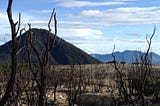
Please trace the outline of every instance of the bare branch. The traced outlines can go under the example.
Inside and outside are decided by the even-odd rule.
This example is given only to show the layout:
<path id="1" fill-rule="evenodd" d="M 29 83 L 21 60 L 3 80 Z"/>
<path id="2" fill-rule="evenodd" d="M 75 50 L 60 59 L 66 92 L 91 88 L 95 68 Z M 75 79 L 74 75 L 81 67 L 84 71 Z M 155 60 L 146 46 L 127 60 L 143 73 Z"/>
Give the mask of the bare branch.
<path id="1" fill-rule="evenodd" d="M 55 7 L 52 12 L 51 16 L 48 23 L 49 33 L 51 30 L 50 25 L 55 12 Z"/>
<path id="2" fill-rule="evenodd" d="M 27 24 L 29 25 L 29 34 L 30 38 L 29 36 L 29 41 L 33 49 L 36 54 L 37 59 L 38 57 L 38 61 L 40 65 L 41 67 L 42 65 L 42 61 L 39 54 L 37 49 L 32 42 L 32 35 L 31 28 L 31 24 Z"/>
<path id="3" fill-rule="evenodd" d="M 0 106 L 4 106 L 5 104 L 8 100 L 12 91 L 13 91 L 14 87 L 15 79 L 17 71 L 17 58 L 16 56 L 18 48 L 16 36 L 17 36 L 16 29 L 16 23 L 15 25 L 12 17 L 12 4 L 13 0 L 9 0 L 8 5 L 7 11 L 8 19 L 10 24 L 12 37 L 12 44 L 11 59 L 11 72 L 10 79 L 8 81 L 5 93 L 0 101 Z M 19 19 L 20 21 L 20 16 Z"/>
<path id="4" fill-rule="evenodd" d="M 148 38 L 148 33 L 146 36 L 146 40 L 148 44 L 148 48 L 146 52 L 144 57 L 145 61 L 146 64 L 148 59 L 147 58 L 149 54 L 149 52 L 151 48 L 151 46 L 152 40 L 155 34 L 156 30 L 156 26 L 155 24 L 153 32 L 149 39 Z"/>
<path id="5" fill-rule="evenodd" d="M 19 13 L 19 18 L 18 25 L 17 29 L 16 34 L 17 35 L 19 31 L 21 23 L 21 13 Z"/>
<path id="6" fill-rule="evenodd" d="M 55 12 L 54 17 L 55 29 L 55 33 L 53 34 L 55 34 L 53 39 L 54 41 L 52 45 L 52 46 L 55 45 L 56 38 L 57 34 L 57 23 L 56 14 Z"/>

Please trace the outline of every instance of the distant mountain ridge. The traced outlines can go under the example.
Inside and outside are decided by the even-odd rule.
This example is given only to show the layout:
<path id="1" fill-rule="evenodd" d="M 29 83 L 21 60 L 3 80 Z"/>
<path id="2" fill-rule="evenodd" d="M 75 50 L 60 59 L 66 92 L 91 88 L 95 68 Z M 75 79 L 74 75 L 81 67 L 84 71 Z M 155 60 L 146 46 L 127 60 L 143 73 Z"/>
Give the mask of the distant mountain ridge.
<path id="1" fill-rule="evenodd" d="M 139 63 L 141 58 L 140 56 L 142 56 L 143 52 L 134 50 L 126 50 L 122 52 L 114 52 L 115 58 L 116 56 L 116 61 L 120 63 L 121 61 L 122 63 L 122 61 L 130 64 L 138 61 Z M 105 55 L 99 54 L 91 54 L 91 56 L 103 62 L 109 62 L 113 61 L 113 57 L 112 54 L 103 54 Z M 153 52 L 150 52 L 149 55 L 152 55 L 152 63 L 155 64 L 160 64 L 160 55 L 157 54 Z"/>
<path id="2" fill-rule="evenodd" d="M 53 64 L 60 64 L 64 65 L 75 64 L 93 64 L 102 63 L 88 54 L 84 52 L 80 49 L 62 39 L 58 37 L 56 37 L 55 45 L 54 46 L 51 50 L 50 61 Z M 42 50 L 43 50 L 46 44 L 48 33 L 48 31 L 44 29 L 39 29 L 33 28 L 31 30 L 33 34 L 32 38 L 34 39 L 34 44 L 40 54 Z M 9 41 L 8 42 L 0 46 L 0 63 L 6 63 L 10 61 L 10 52 L 12 43 L 13 42 Z M 26 48 L 17 56 L 19 61 L 25 60 L 23 61 L 26 62 L 27 62 L 27 50 Z M 29 32 L 28 31 L 24 33 L 21 38 L 19 47 L 23 47 L 26 44 L 28 37 L 27 37 Z M 32 58 L 32 62 L 36 63 L 38 61 L 36 56 L 35 53 L 33 53 Z M 51 40 L 55 37 L 54 36 L 51 32 L 51 36 L 50 40 Z M 19 39 L 19 38 L 20 37 L 16 38 Z"/>

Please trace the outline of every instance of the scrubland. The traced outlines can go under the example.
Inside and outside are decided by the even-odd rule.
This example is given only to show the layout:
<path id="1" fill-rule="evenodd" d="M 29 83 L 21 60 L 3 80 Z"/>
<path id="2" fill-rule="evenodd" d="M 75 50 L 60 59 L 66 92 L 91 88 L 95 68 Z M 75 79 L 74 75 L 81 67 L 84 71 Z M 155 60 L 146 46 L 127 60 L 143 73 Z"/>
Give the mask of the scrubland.
<path id="1" fill-rule="evenodd" d="M 146 67 L 139 64 L 116 64 L 118 71 L 115 67 L 114 63 L 110 63 L 106 64 L 99 64 L 77 65 L 52 65 L 49 70 L 46 71 L 46 88 L 45 97 L 46 105 L 53 106 L 51 105 L 67 106 L 71 106 L 75 105 L 82 106 L 103 106 L 126 105 L 141 105 L 142 103 L 141 93 L 142 87 L 143 73 Z M 10 98 L 10 103 L 15 102 L 16 100 L 16 104 L 29 105 L 38 105 L 38 94 L 39 96 L 37 81 L 30 71 L 27 65 L 18 65 L 18 71 L 14 88 L 12 94 L 16 98 Z M 151 105 L 158 103 L 159 105 L 160 89 L 159 90 L 160 82 L 160 65 L 153 65 L 149 64 L 149 71 L 145 83 L 144 88 L 144 101 L 145 105 Z M 0 90 L 1 98 L 4 93 L 5 88 L 9 77 L 7 70 L 9 71 L 10 66 L 4 65 L 6 66 L 1 66 L 0 85 Z M 33 70 L 37 71 L 38 76 L 38 67 L 35 65 Z"/>

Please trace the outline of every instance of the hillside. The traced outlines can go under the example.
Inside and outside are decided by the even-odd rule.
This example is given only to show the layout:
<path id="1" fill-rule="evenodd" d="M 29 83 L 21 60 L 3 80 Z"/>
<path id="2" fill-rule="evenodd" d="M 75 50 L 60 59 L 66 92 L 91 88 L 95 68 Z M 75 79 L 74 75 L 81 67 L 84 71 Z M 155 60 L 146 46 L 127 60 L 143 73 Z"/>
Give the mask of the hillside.
<path id="1" fill-rule="evenodd" d="M 92 64 L 99 63 L 101 62 L 97 60 L 91 56 L 84 52 L 80 49 L 69 43 L 62 39 L 58 37 L 57 36 L 56 41 L 54 46 L 51 50 L 50 62 L 53 64 L 64 64 L 62 65 L 69 64 Z M 43 29 L 37 29 L 36 28 L 32 29 L 34 44 L 37 49 L 40 54 L 41 52 L 45 46 L 47 39 L 48 31 Z M 6 63 L 10 61 L 10 57 L 11 43 L 12 45 L 11 41 L 8 42 L 0 46 L 0 57 L 1 63 Z M 27 51 L 25 48 L 18 56 L 19 61 L 23 61 L 22 60 L 26 62 L 27 60 Z M 20 41 L 20 45 L 18 46 L 23 47 L 26 43 L 27 41 L 28 31 L 27 32 L 23 34 Z M 37 61 L 37 59 L 34 53 L 33 52 L 32 60 L 35 64 Z M 55 35 L 51 34 L 51 38 L 53 38 L 54 36 Z M 17 39 L 19 39 L 18 37 Z M 51 40 L 53 39 L 49 39 Z"/>
<path id="2" fill-rule="evenodd" d="M 139 51 L 125 50 L 127 51 L 121 52 L 116 52 L 114 53 L 117 61 L 117 62 L 121 63 L 119 62 L 123 61 L 130 64 L 131 63 L 133 63 L 137 61 L 137 59 L 139 63 L 141 58 L 139 57 L 142 56 L 143 52 Z M 113 61 L 113 57 L 112 54 L 103 54 L 105 55 L 97 54 L 92 54 L 90 55 L 97 59 L 103 62 L 109 62 Z M 152 55 L 152 63 L 155 64 L 160 64 L 160 55 L 157 54 L 153 52 L 149 53 Z"/>

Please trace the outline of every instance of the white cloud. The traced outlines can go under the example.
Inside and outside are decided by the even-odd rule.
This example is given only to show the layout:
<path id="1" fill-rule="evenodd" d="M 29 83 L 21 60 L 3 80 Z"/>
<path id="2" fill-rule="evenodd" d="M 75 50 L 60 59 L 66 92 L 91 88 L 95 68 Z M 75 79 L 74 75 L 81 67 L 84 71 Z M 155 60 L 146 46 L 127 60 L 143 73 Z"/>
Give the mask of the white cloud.
<path id="1" fill-rule="evenodd" d="M 67 8 L 74 7 L 81 7 L 88 6 L 86 7 L 95 6 L 104 6 L 113 5 L 117 5 L 128 4 L 125 2 L 121 2 L 123 1 L 119 2 L 118 1 L 114 2 L 100 2 L 96 1 L 98 2 L 89 1 L 75 0 L 67 0 L 69 1 L 65 0 L 61 0 L 63 1 L 59 1 L 57 5 L 63 7 L 69 7 Z"/>
<path id="2" fill-rule="evenodd" d="M 80 13 L 81 14 L 84 16 L 90 16 L 91 17 L 96 15 L 100 16 L 104 15 L 103 12 L 102 12 L 99 10 L 85 10 Z"/>
<path id="3" fill-rule="evenodd" d="M 7 39 L 7 42 L 9 38 L 10 40 L 10 36 L 8 36 L 10 32 L 9 22 L 8 21 L 7 14 L 6 14 L 2 12 L 0 12 L 0 36 L 1 36 L 0 40 L 0 44 L 4 44 L 2 43 L 6 42 Z M 5 39 L 6 39 L 6 40 L 5 41 Z"/>
<path id="4" fill-rule="evenodd" d="M 64 28 L 68 29 L 72 28 L 70 29 L 75 28 L 94 28 L 98 29 L 106 26 L 110 26 L 109 25 L 105 23 L 95 22 L 96 21 L 92 22 L 80 21 L 59 21 L 58 23 L 58 27 L 66 29 Z"/>
<path id="5" fill-rule="evenodd" d="M 51 9 L 44 9 L 40 10 L 32 10 L 30 11 L 36 14 L 49 14 L 47 13 L 51 14 L 53 10 Z"/>
<path id="6" fill-rule="evenodd" d="M 1 12 L 0 13 L 0 18 L 2 18 L 6 19 L 7 17 L 7 15 Z"/>
<path id="7" fill-rule="evenodd" d="M 78 18 L 88 20 L 89 22 L 96 21 L 94 20 L 98 21 L 99 19 L 99 23 L 106 23 L 106 25 L 117 25 L 121 24 L 122 25 L 137 24 L 160 23 L 160 7 L 149 7 L 145 8 L 135 7 L 120 7 L 122 8 L 108 9 L 103 11 L 97 10 L 84 10 L 77 14 L 71 15 L 69 15 L 73 18 Z"/>
<path id="8" fill-rule="evenodd" d="M 133 36 L 137 37 L 144 36 L 144 34 L 136 33 L 126 33 L 126 35 Z"/>
<path id="9" fill-rule="evenodd" d="M 86 28 L 88 29 L 78 28 L 72 29 L 74 28 L 70 29 L 59 29 L 59 34 L 62 38 L 66 38 L 66 40 L 74 41 L 75 40 L 80 40 L 78 41 L 83 40 L 96 40 L 103 39 L 103 32 L 101 30 Z"/>
<path id="10" fill-rule="evenodd" d="M 7 22 L 9 26 L 7 15 L 4 13 L 0 12 L 0 32 L 4 32 L 5 31 L 5 27 L 7 27 L 6 24 L 7 26 Z"/>
<path id="11" fill-rule="evenodd" d="M 95 54 L 96 52 L 97 51 L 93 48 L 88 48 L 90 47 L 86 48 L 83 50 L 89 54 Z"/>

